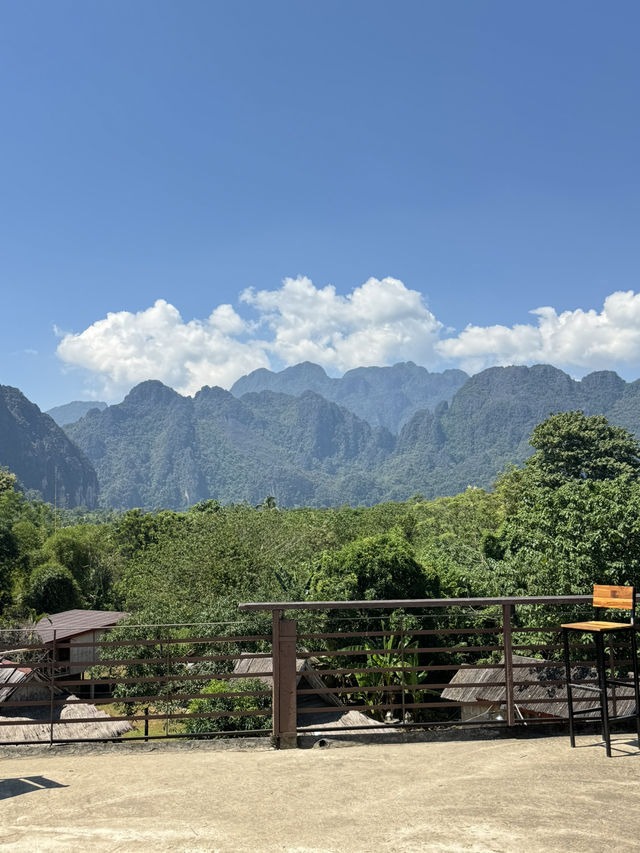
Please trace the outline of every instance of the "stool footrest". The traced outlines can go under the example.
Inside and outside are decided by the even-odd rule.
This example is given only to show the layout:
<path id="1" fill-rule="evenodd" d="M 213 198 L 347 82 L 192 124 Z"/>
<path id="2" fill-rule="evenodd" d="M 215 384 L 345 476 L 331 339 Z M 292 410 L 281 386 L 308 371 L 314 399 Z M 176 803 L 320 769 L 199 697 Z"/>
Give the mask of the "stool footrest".
<path id="1" fill-rule="evenodd" d="M 601 706 L 597 705 L 599 706 L 594 706 L 589 708 L 583 709 L 573 709 L 573 715 L 575 716 L 579 714 L 583 714 L 590 713 L 596 711 L 601 714 Z"/>

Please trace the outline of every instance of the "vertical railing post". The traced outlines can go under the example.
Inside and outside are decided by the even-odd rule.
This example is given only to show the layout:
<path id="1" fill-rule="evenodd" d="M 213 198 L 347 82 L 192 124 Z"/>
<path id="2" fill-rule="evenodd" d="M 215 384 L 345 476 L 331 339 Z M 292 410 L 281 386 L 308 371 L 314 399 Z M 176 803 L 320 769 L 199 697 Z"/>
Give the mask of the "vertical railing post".
<path id="1" fill-rule="evenodd" d="M 281 610 L 274 610 L 272 614 L 273 623 L 272 628 L 273 715 L 273 727 L 272 734 L 274 745 L 278 749 L 297 748 L 296 704 L 296 682 L 297 678 L 296 659 L 297 624 L 295 620 L 284 619 Z"/>
<path id="2" fill-rule="evenodd" d="M 274 746 L 278 749 L 280 738 L 279 693 L 280 673 L 280 622 L 282 615 L 282 611 L 273 609 L 272 614 L 272 741 Z"/>
<path id="3" fill-rule="evenodd" d="M 505 680 L 506 700 L 507 725 L 512 727 L 515 723 L 514 704 L 513 652 L 512 641 L 512 626 L 511 622 L 512 608 L 511 604 L 502 604 L 503 624 L 504 671 Z"/>
<path id="4" fill-rule="evenodd" d="M 51 747 L 53 745 L 54 735 L 54 696 L 55 694 L 54 687 L 55 667 L 57 651 L 56 646 L 56 630 L 54 627 L 53 632 L 53 639 L 50 657 L 50 683 L 49 687 L 50 691 L 50 702 L 49 741 Z"/>

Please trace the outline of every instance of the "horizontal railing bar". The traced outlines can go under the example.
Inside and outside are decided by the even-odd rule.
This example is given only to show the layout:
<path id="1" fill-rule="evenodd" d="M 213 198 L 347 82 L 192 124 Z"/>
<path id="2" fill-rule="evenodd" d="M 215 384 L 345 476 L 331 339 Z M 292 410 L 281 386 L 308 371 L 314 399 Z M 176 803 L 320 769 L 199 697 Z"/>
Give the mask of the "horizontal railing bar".
<path id="1" fill-rule="evenodd" d="M 12 746 L 79 743 L 99 743 L 112 742 L 125 743 L 129 741 L 187 738 L 192 739 L 198 739 L 216 737 L 247 737 L 271 734 L 271 729 L 254 729 L 250 730 L 228 730 L 189 733 L 179 732 L 174 732 L 159 734 L 146 734 L 112 737 L 90 738 L 48 738 L 41 740 L 1 741 L 0 746 Z"/>
<path id="2" fill-rule="evenodd" d="M 215 662 L 221 661 L 247 659 L 270 658 L 272 653 L 251 653 L 238 653 L 231 655 L 206 655 L 166 656 L 130 659 L 126 658 L 89 661 L 60 661 L 60 665 L 73 666 L 81 665 L 87 668 L 95 666 L 107 667 L 112 666 L 124 667 L 137 665 L 164 664 L 168 661 L 172 663 L 189 663 L 207 661 Z"/>
<path id="3" fill-rule="evenodd" d="M 241 710 L 235 709 L 230 711 L 220 712 L 200 712 L 196 713 L 182 712 L 168 712 L 163 714 L 133 715 L 108 715 L 108 717 L 93 717 L 61 719 L 54 718 L 26 721 L 20 718 L 13 720 L 0 717 L 0 726 L 29 726 L 46 724 L 67 725 L 86 723 L 104 724 L 110 722 L 125 722 L 150 720 L 193 719 L 213 719 L 231 717 L 271 716 L 272 709 L 256 710 Z"/>
<path id="4" fill-rule="evenodd" d="M 89 679 L 57 680 L 52 683 L 59 687 L 93 685 L 101 686 L 106 685 L 135 684 L 164 683 L 178 681 L 189 681 L 196 680 L 205 681 L 231 679 L 238 678 L 243 679 L 254 677 L 249 673 L 191 673 L 169 674 L 158 676 L 144 676 L 123 678 L 115 676 L 108 676 L 103 678 Z M 260 672 L 260 678 L 272 676 L 272 671 Z"/>
<path id="5" fill-rule="evenodd" d="M 236 691 L 232 690 L 213 694 L 200 692 L 196 693 L 155 694 L 145 695 L 92 698 L 88 699 L 78 698 L 65 698 L 50 700 L 29 700 L 13 701 L 9 700 L 2 703 L 2 708 L 35 707 L 45 707 L 49 706 L 60 707 L 79 705 L 90 705 L 135 704 L 146 701 L 151 702 L 167 702 L 190 701 L 194 699 L 216 699 L 220 697 L 263 696 L 271 697 L 272 690 L 246 691 Z"/>
<path id="6" fill-rule="evenodd" d="M 362 601 L 309 601 L 287 602 L 248 602 L 239 604 L 238 609 L 242 612 L 258 611 L 315 610 L 379 609 L 384 610 L 441 608 L 446 607 L 488 607 L 494 605 L 504 605 L 563 604 L 580 605 L 592 602 L 592 595 L 571 595 L 569 596 L 522 596 L 462 598 L 419 599 L 366 600 Z"/>
<path id="7" fill-rule="evenodd" d="M 446 665 L 411 666 L 387 667 L 348 668 L 328 669 L 319 669 L 315 670 L 321 675 L 363 674 L 372 672 L 379 673 L 384 673 L 401 671 L 410 672 L 424 672 L 448 671 L 464 669 L 477 669 L 477 666 L 473 664 L 450 664 Z M 505 664 L 483 664 L 482 669 L 496 669 L 503 670 Z"/>
<path id="8" fill-rule="evenodd" d="M 405 654 L 440 653 L 445 653 L 449 654 L 460 653 L 466 653 L 482 651 L 499 651 L 503 650 L 503 645 L 492 645 L 488 646 L 448 646 L 426 647 L 418 647 L 401 650 L 402 649 L 364 649 L 342 650 L 334 650 L 306 652 L 297 652 L 297 658 L 350 657 L 368 655 L 400 655 L 403 650 Z"/>
<path id="9" fill-rule="evenodd" d="M 68 641 L 55 641 L 56 649 L 103 648 L 113 648 L 133 646 L 146 646 L 196 644 L 240 642 L 271 641 L 271 635 L 234 635 L 230 636 L 175 638 L 162 637 L 155 639 L 125 639 L 86 641 L 82 642 Z M 37 647 L 49 650 L 53 644 L 53 640 L 44 646 Z"/>
<path id="10" fill-rule="evenodd" d="M 480 634 L 502 634 L 502 626 L 497 626 L 493 628 L 464 628 L 442 629 L 399 630 L 389 631 L 334 632 L 324 633 L 302 633 L 297 635 L 297 640 L 320 639 L 340 639 L 348 637 L 363 637 L 400 636 L 407 637 L 427 635 L 445 635 Z"/>

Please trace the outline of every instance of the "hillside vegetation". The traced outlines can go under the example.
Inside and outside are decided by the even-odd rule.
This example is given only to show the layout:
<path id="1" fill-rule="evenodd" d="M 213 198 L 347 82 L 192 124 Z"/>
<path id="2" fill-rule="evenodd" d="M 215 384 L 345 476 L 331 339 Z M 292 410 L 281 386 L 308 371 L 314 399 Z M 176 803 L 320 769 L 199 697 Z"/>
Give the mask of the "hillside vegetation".
<path id="1" fill-rule="evenodd" d="M 101 409 L 82 402 L 83 417 L 61 429 L 16 389 L 0 389 L 0 463 L 16 473 L 22 489 L 63 506 L 184 510 L 203 500 L 257 505 L 268 494 L 282 507 L 310 506 L 371 505 L 383 501 L 405 501 L 417 493 L 428 498 L 459 493 L 469 486 L 487 489 L 510 464 L 521 464 L 532 451 L 527 439 L 535 425 L 553 413 L 581 410 L 588 415 L 601 414 L 636 435 L 640 434 L 640 382 L 627 383 L 611 371 L 593 373 L 578 382 L 552 366 L 491 368 L 467 379 L 457 371 L 433 374 L 410 363 L 387 368 L 361 368 L 331 380 L 320 367 L 306 363 L 278 373 L 258 370 L 236 383 L 231 392 L 205 386 L 193 397 L 184 397 L 155 380 L 134 387 L 122 403 Z"/>

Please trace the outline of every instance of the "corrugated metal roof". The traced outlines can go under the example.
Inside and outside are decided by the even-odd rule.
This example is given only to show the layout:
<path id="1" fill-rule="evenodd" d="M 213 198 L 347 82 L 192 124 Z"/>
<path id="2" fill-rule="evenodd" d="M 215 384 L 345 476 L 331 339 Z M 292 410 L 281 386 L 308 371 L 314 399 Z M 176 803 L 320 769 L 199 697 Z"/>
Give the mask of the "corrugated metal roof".
<path id="1" fill-rule="evenodd" d="M 123 612 L 74 609 L 47 616 L 38 621 L 36 629 L 43 643 L 49 643 L 53 641 L 55 632 L 56 641 L 62 641 L 93 630 L 114 626 L 130 614 Z"/>
<path id="2" fill-rule="evenodd" d="M 48 683 L 46 679 L 36 670 L 26 667 L 7 659 L 2 659 L 0 670 L 0 702 L 6 702 L 19 685 L 31 680 L 35 680 L 44 684 Z M 58 692 L 58 688 L 54 689 Z"/>
<path id="3" fill-rule="evenodd" d="M 6 659 L 1 660 L 2 666 L 0 669 L 0 702 L 7 700 L 15 688 L 21 683 L 27 680 L 33 671 L 26 667 L 21 667 Z"/>

